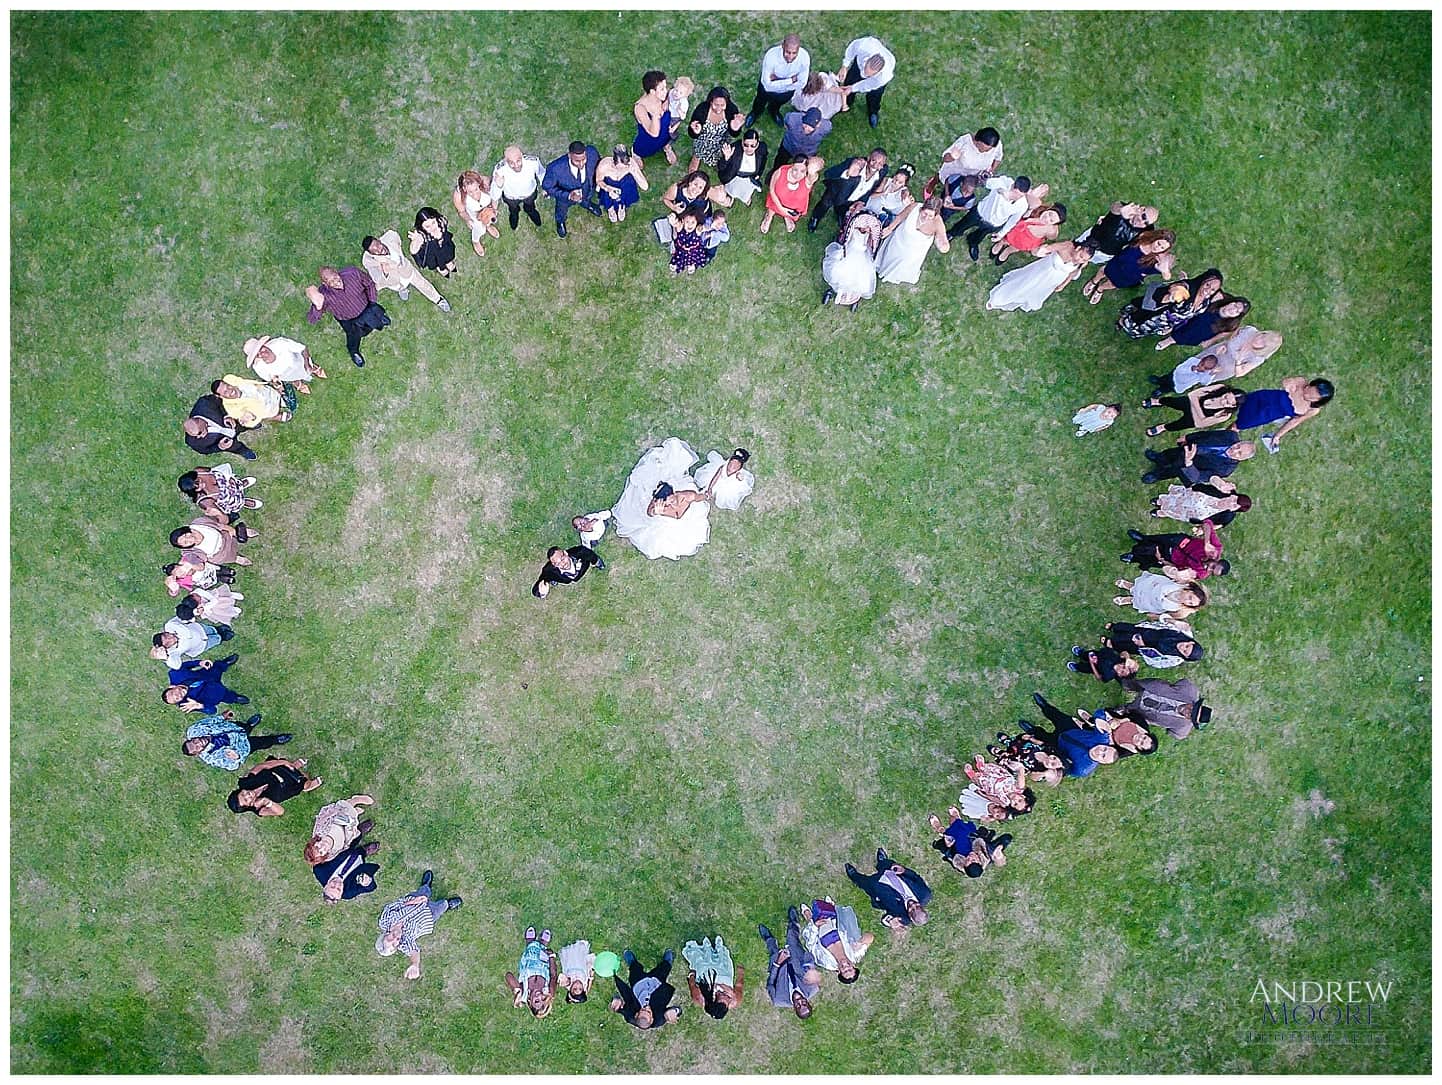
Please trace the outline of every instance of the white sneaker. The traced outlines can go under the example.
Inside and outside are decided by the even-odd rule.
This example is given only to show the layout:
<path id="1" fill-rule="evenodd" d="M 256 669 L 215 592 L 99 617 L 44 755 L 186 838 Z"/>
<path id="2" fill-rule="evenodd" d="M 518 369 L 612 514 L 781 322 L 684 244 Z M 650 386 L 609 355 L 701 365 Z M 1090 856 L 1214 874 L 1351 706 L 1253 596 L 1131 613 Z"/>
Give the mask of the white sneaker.
<path id="1" fill-rule="evenodd" d="M 449 303 L 446 299 L 442 298 L 437 302 L 437 307 L 444 313 L 448 313 L 451 311 L 451 307 Z"/>

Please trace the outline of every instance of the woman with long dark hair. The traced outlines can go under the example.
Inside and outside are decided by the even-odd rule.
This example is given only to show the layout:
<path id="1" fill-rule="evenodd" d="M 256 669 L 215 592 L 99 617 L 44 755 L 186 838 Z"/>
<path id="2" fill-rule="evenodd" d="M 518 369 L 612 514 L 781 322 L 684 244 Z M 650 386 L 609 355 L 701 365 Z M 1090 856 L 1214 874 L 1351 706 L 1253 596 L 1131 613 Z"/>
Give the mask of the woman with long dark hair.
<path id="1" fill-rule="evenodd" d="M 1178 343 L 1204 349 L 1227 338 L 1241 326 L 1243 319 L 1251 309 L 1251 302 L 1245 298 L 1220 294 L 1205 308 L 1176 327 L 1155 346 L 1160 351 Z"/>
<path id="2" fill-rule="evenodd" d="M 432 207 L 423 207 L 416 213 L 414 230 L 408 232 L 409 250 L 416 264 L 424 269 L 437 271 L 446 279 L 456 272 L 454 239 L 445 216 Z"/>
<path id="3" fill-rule="evenodd" d="M 1116 327 L 1132 340 L 1151 336 L 1166 336 L 1175 328 L 1199 314 L 1221 294 L 1223 283 L 1222 272 L 1212 267 L 1194 278 L 1173 283 L 1157 284 L 1123 307 L 1116 322 Z"/>
<path id="4" fill-rule="evenodd" d="M 1160 275 L 1164 281 L 1170 280 L 1175 261 L 1172 250 L 1175 243 L 1175 232 L 1166 229 L 1145 231 L 1099 269 L 1095 276 L 1083 288 L 1083 296 L 1089 297 L 1092 304 L 1098 303 L 1103 293 L 1112 289 L 1128 289 L 1140 286 L 1151 275 Z"/>
<path id="5" fill-rule="evenodd" d="M 692 113 L 688 129 L 693 139 L 693 152 L 687 171 L 695 171 L 702 165 L 715 169 L 719 163 L 721 144 L 744 128 L 745 117 L 724 86 L 714 86 Z"/>
<path id="6" fill-rule="evenodd" d="M 682 948 L 682 955 L 688 965 L 687 981 L 692 1001 L 710 1017 L 719 1020 L 741 1003 L 743 995 L 744 970 L 734 963 L 729 949 L 719 935 L 714 938 L 704 938 L 699 942 L 689 939 Z"/>

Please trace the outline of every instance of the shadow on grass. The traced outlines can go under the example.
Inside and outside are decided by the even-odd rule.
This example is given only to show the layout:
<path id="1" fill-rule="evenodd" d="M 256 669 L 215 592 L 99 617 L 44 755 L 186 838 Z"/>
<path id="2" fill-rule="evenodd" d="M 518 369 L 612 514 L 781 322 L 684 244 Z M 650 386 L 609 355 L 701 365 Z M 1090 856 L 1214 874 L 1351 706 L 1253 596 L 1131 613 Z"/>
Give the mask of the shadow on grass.
<path id="1" fill-rule="evenodd" d="M 175 1003 L 161 1003 L 134 996 L 111 1001 L 83 1003 L 47 1002 L 26 1013 L 25 1023 L 12 1034 L 12 1073 L 203 1073 L 211 1070 L 200 1053 L 206 1048 L 204 1022 Z"/>

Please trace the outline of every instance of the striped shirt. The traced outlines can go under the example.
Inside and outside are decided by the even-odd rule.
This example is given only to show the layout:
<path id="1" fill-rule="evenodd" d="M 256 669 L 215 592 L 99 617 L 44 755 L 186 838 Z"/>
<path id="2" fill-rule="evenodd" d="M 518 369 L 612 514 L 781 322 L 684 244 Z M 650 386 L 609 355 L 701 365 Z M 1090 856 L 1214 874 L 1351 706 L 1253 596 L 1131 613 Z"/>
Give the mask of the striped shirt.
<path id="1" fill-rule="evenodd" d="M 329 311 L 337 321 L 350 320 L 359 317 L 369 304 L 376 301 L 376 287 L 368 272 L 353 266 L 348 266 L 338 271 L 343 286 L 338 289 L 320 282 L 318 288 L 323 298 L 322 309 L 317 309 L 313 304 L 307 312 L 307 321 L 312 324 L 319 323 L 323 311 Z"/>
<path id="2" fill-rule="evenodd" d="M 435 924 L 435 918 L 431 911 L 429 901 L 422 896 L 408 895 L 390 903 L 383 910 L 378 921 L 378 927 L 383 932 L 389 932 L 392 926 L 398 922 L 402 924 L 399 946 L 400 950 L 408 955 L 419 952 L 418 938 L 432 932 Z"/>

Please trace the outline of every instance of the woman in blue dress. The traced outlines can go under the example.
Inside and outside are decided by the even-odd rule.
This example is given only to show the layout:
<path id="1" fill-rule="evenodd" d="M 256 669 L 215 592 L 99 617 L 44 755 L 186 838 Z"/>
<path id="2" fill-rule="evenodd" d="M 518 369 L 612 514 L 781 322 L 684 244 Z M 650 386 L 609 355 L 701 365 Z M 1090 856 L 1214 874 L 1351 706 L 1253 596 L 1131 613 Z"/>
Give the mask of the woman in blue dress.
<path id="1" fill-rule="evenodd" d="M 625 220 L 627 208 L 639 201 L 639 192 L 650 188 L 644 174 L 640 158 L 635 155 L 622 143 L 614 147 L 611 155 L 601 159 L 598 163 L 595 177 L 601 206 L 606 209 L 609 220 L 613 223 Z"/>
<path id="2" fill-rule="evenodd" d="M 1256 390 L 1246 394 L 1233 427 L 1239 430 L 1249 429 L 1280 422 L 1284 423 L 1276 433 L 1263 439 L 1270 451 L 1274 451 L 1283 436 L 1313 417 L 1330 401 L 1334 393 L 1334 385 L 1326 379 L 1309 380 L 1300 376 L 1285 378 L 1281 388 Z"/>
<path id="3" fill-rule="evenodd" d="M 657 70 L 651 70 L 642 75 L 643 94 L 632 110 L 637 123 L 637 132 L 633 142 L 634 154 L 643 159 L 664 152 L 667 163 L 675 165 L 676 157 L 671 145 L 679 121 L 672 118 L 668 105 L 668 86 L 665 73 Z"/>
<path id="4" fill-rule="evenodd" d="M 1241 326 L 1242 321 L 1250 309 L 1250 301 L 1245 298 L 1228 295 L 1221 295 L 1194 316 L 1177 326 L 1157 344 L 1156 349 L 1160 351 L 1174 344 L 1181 344 L 1204 349 L 1228 337 Z"/>
<path id="5" fill-rule="evenodd" d="M 1083 296 L 1088 297 L 1092 304 L 1097 304 L 1105 291 L 1113 289 L 1128 289 L 1140 286 L 1151 275 L 1160 275 L 1164 281 L 1169 281 L 1174 263 L 1172 251 L 1176 236 L 1172 230 L 1148 230 L 1139 235 L 1134 241 L 1110 259 L 1083 288 Z"/>

